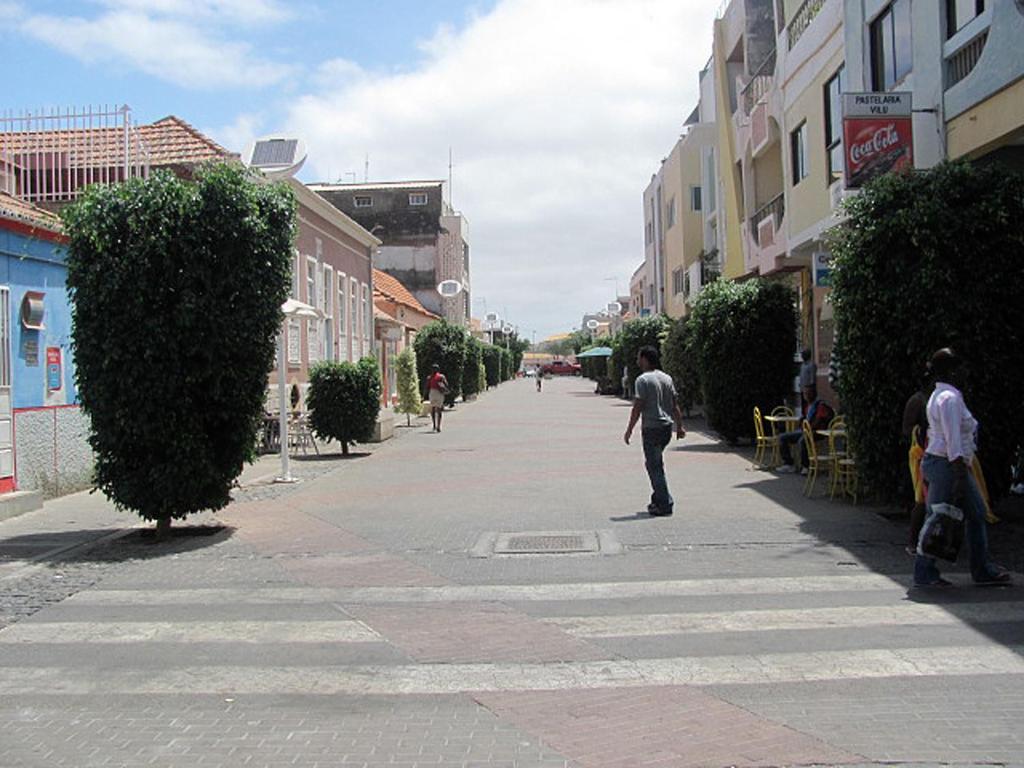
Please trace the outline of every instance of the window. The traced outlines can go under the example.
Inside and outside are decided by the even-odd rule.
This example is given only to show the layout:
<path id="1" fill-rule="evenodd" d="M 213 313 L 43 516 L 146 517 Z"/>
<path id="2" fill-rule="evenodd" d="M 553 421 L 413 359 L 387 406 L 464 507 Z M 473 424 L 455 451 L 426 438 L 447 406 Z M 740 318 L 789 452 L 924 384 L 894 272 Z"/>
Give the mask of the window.
<path id="1" fill-rule="evenodd" d="M 717 167 L 715 154 L 712 149 L 707 155 L 706 183 L 707 189 L 707 210 L 711 212 L 715 211 L 717 194 L 716 183 Z"/>
<path id="2" fill-rule="evenodd" d="M 324 359 L 330 361 L 335 359 L 333 304 L 334 294 L 334 275 L 333 270 L 330 266 L 324 265 L 323 270 L 322 309 L 324 316 L 323 325 Z"/>
<path id="3" fill-rule="evenodd" d="M 352 356 L 353 360 L 358 360 L 361 356 L 359 349 L 359 333 L 358 320 L 359 316 L 358 305 L 358 280 L 354 277 L 350 279 L 350 289 L 349 293 L 350 305 L 350 332 L 352 339 Z"/>
<path id="4" fill-rule="evenodd" d="M 791 133 L 791 147 L 792 181 L 794 187 L 803 179 L 807 176 L 806 151 L 807 124 L 805 120 L 798 128 Z"/>
<path id="5" fill-rule="evenodd" d="M 682 268 L 678 268 L 672 271 L 672 287 L 673 293 L 675 296 L 684 292 L 684 271 Z"/>
<path id="6" fill-rule="evenodd" d="M 675 222 L 675 199 L 673 195 L 668 204 L 666 215 L 666 228 L 671 228 Z"/>
<path id="7" fill-rule="evenodd" d="M 908 75 L 912 68 L 912 60 L 910 0 L 895 0 L 885 11 L 870 24 L 870 48 L 872 68 L 872 90 L 877 91 L 888 91 Z"/>
<path id="8" fill-rule="evenodd" d="M 702 188 L 699 186 L 690 186 L 690 206 L 692 211 L 702 211 Z"/>
<path id="9" fill-rule="evenodd" d="M 354 198 L 354 208 L 365 208 L 372 207 L 373 204 L 372 197 L 368 195 L 356 195 Z"/>
<path id="10" fill-rule="evenodd" d="M 291 284 L 290 297 L 299 300 L 300 298 L 299 288 L 300 282 L 300 254 L 297 249 L 293 251 L 292 267 Z"/>
<path id="11" fill-rule="evenodd" d="M 653 225 L 651 221 L 648 221 L 645 226 L 645 244 L 651 244 L 653 241 Z"/>
<path id="12" fill-rule="evenodd" d="M 316 308 L 320 308 L 322 304 L 323 283 L 321 271 L 315 258 L 307 256 L 306 284 L 307 296 L 306 303 Z M 322 320 L 318 318 L 308 318 L 307 323 L 307 341 L 308 361 L 312 363 L 318 361 L 321 357 L 321 330 Z"/>
<path id="13" fill-rule="evenodd" d="M 427 205 L 428 201 L 427 193 L 410 193 L 408 197 L 409 205 L 412 206 L 423 206 Z"/>
<path id="14" fill-rule="evenodd" d="M 947 37 L 951 37 L 985 10 L 985 0 L 946 0 L 947 22 Z"/>
<path id="15" fill-rule="evenodd" d="M 842 137 L 842 100 L 841 95 L 843 91 L 845 66 L 840 66 L 835 75 L 825 84 L 824 92 L 825 138 L 828 172 L 827 184 L 831 184 L 842 177 L 844 165 Z"/>
<path id="16" fill-rule="evenodd" d="M 348 305 L 347 296 L 347 278 L 345 274 L 339 272 L 337 283 L 338 330 L 339 338 L 339 360 L 348 361 L 350 358 L 348 346 L 348 326 L 347 309 Z"/>
<path id="17" fill-rule="evenodd" d="M 369 286 L 363 282 L 362 287 L 363 341 L 364 339 L 363 355 L 369 354 L 372 348 L 371 339 L 373 331 L 372 311 L 369 296 Z"/>
<path id="18" fill-rule="evenodd" d="M 317 306 L 316 299 L 316 259 L 306 256 L 306 289 L 304 302 L 312 306 Z"/>

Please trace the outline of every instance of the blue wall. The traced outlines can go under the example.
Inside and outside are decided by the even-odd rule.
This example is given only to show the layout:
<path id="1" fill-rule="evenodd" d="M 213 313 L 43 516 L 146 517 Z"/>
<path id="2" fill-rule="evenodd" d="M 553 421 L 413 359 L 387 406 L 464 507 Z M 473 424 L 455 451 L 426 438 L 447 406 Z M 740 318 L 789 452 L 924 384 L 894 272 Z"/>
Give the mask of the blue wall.
<path id="1" fill-rule="evenodd" d="M 48 240 L 32 238 L 4 227 L 4 222 L 0 220 L 0 285 L 10 287 L 12 342 L 11 346 L 13 389 L 13 405 L 14 409 L 77 403 L 71 354 L 71 312 L 66 290 L 66 270 L 63 246 Z M 45 292 L 43 330 L 29 330 L 22 325 L 20 312 L 22 300 L 27 291 Z M 58 392 L 49 391 L 47 385 L 47 347 L 59 347 L 61 351 L 63 389 Z M 31 364 L 29 351 L 34 345 L 36 352 L 35 364 Z"/>

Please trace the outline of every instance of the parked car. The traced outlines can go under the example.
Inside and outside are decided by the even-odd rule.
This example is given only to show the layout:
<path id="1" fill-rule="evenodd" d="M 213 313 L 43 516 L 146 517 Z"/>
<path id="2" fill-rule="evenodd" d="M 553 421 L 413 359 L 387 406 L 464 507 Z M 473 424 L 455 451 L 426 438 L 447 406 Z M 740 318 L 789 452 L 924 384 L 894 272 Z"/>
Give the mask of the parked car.
<path id="1" fill-rule="evenodd" d="M 567 361 L 555 360 L 542 366 L 541 370 L 544 375 L 569 375 L 574 376 L 581 375 L 581 365 Z"/>

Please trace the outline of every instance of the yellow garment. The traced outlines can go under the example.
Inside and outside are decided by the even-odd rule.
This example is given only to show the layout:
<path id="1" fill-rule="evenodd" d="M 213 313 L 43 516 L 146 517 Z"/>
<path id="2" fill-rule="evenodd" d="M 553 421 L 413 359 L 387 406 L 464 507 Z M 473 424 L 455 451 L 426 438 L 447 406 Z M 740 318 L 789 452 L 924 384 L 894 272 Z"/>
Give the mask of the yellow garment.
<path id="1" fill-rule="evenodd" d="M 975 454 L 970 469 L 978 487 L 985 506 L 986 520 L 990 525 L 1001 521 L 992 511 L 990 498 L 980 462 Z"/>
<path id="2" fill-rule="evenodd" d="M 920 504 L 924 504 L 926 500 L 926 486 L 921 467 L 921 463 L 925 452 L 923 448 L 914 441 L 910 447 L 908 453 L 908 459 L 910 474 L 913 486 L 915 503 Z"/>

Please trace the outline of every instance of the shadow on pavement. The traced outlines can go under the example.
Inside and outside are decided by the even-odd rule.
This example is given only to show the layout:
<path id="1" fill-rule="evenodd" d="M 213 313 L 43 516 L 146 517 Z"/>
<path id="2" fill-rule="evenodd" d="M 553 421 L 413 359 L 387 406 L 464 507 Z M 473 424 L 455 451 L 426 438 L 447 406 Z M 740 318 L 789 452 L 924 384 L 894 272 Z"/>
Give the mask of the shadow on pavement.
<path id="1" fill-rule="evenodd" d="M 97 563 L 152 559 L 199 550 L 226 541 L 235 533 L 235 527 L 220 525 L 183 525 L 173 526 L 163 541 L 157 541 L 155 528 L 89 529 L 20 535 L 0 540 L 0 560 L 29 560 L 39 563 L 78 562 L 92 562 Z"/>
<path id="2" fill-rule="evenodd" d="M 292 456 L 290 460 L 300 462 L 327 462 L 347 460 L 352 460 L 367 457 L 373 455 L 369 452 L 351 452 L 346 455 L 339 453 L 322 454 L 318 455 L 312 454 L 313 455 Z"/>

